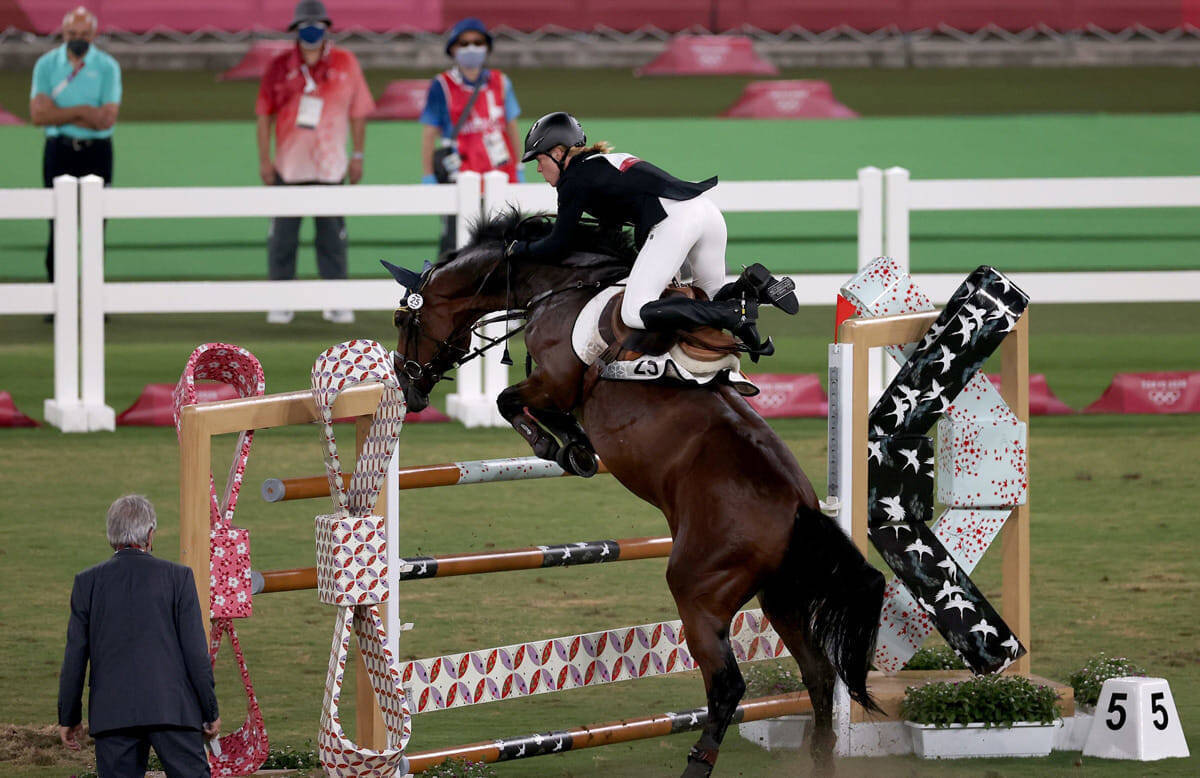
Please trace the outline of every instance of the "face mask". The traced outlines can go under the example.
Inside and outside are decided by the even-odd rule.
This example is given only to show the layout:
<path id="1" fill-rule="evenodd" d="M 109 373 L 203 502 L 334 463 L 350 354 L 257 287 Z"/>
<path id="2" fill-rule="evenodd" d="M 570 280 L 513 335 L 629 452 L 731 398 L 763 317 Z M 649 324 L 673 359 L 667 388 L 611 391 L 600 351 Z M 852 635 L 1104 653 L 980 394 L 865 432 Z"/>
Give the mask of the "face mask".
<path id="1" fill-rule="evenodd" d="M 301 43 L 309 47 L 314 47 L 322 42 L 325 35 L 325 27 L 318 25 L 307 25 L 299 28 L 297 34 Z"/>
<path id="2" fill-rule="evenodd" d="M 484 45 L 470 45 L 466 46 L 460 46 L 455 52 L 454 57 L 456 62 L 461 68 L 468 69 L 477 69 L 482 66 L 487 56 L 487 47 Z"/>
<path id="3" fill-rule="evenodd" d="M 72 39 L 66 44 L 70 53 L 77 57 L 83 57 L 87 52 L 90 46 L 89 41 L 82 39 Z"/>

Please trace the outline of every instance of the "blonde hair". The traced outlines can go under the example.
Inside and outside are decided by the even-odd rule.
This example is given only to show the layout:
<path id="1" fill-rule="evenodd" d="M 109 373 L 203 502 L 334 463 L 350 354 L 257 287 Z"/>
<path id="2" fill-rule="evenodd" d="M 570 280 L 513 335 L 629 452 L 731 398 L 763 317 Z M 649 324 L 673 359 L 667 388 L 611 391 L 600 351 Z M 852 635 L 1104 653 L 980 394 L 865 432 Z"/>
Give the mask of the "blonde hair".
<path id="1" fill-rule="evenodd" d="M 575 156 L 585 152 L 606 153 L 612 153 L 614 149 L 613 145 L 607 141 L 598 141 L 587 147 L 573 147 L 568 150 L 568 156 Z"/>

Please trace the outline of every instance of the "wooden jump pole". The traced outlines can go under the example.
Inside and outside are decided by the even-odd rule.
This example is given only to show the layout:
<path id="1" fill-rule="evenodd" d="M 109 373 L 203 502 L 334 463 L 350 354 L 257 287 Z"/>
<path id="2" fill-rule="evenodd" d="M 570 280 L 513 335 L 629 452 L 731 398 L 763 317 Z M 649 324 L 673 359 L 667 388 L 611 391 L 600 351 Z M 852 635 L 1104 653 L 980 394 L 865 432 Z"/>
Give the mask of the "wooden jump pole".
<path id="1" fill-rule="evenodd" d="M 561 567 L 668 557 L 672 546 L 672 539 L 668 537 L 634 538 L 573 543 L 505 550 L 425 556 L 406 557 L 395 560 L 399 567 L 398 577 L 400 581 L 447 577 L 497 572 Z M 253 594 L 312 589 L 316 588 L 316 567 L 254 571 Z"/>
<path id="2" fill-rule="evenodd" d="M 541 472 L 548 463 L 536 457 L 514 458 L 516 459 L 470 461 L 466 462 L 400 467 L 396 488 L 403 490 L 464 484 L 519 480 L 530 480 L 571 475 L 565 472 Z M 276 502 L 329 496 L 329 483 L 325 475 L 285 479 L 273 478 L 265 479 L 260 489 L 263 499 L 268 502 Z M 508 467 L 506 472 L 493 474 L 483 479 L 462 478 L 463 468 Z M 539 472 L 522 472 L 522 466 L 536 467 Z M 351 474 L 343 474 L 343 481 L 348 487 Z M 599 472 L 608 473 L 606 467 L 600 462 Z"/>
<path id="3" fill-rule="evenodd" d="M 838 340 L 853 345 L 853 393 L 851 413 L 852 435 L 851 515 L 853 522 L 852 538 L 863 553 L 867 553 L 868 455 L 868 357 L 870 348 L 919 342 L 939 315 L 939 310 L 868 319 L 852 318 L 840 324 Z M 1030 541 L 1029 531 L 1030 511 L 1027 497 L 1025 505 L 1014 508 L 1002 530 L 1002 568 L 1001 615 L 1026 646 L 1027 652 L 1010 666 L 1007 672 L 1028 676 L 1031 671 L 1031 591 L 1029 579 Z M 1019 421 L 1029 423 L 1029 308 L 1002 342 L 1001 395 Z"/>
<path id="4" fill-rule="evenodd" d="M 451 758 L 490 763 L 659 737 L 703 728 L 707 720 L 707 710 L 703 708 L 694 711 L 601 723 L 569 729 L 564 731 L 493 740 L 417 753 L 409 755 L 410 770 L 414 773 L 421 773 Z M 748 700 L 739 705 L 731 723 L 754 721 L 786 715 L 812 712 L 812 705 L 807 691 Z"/>

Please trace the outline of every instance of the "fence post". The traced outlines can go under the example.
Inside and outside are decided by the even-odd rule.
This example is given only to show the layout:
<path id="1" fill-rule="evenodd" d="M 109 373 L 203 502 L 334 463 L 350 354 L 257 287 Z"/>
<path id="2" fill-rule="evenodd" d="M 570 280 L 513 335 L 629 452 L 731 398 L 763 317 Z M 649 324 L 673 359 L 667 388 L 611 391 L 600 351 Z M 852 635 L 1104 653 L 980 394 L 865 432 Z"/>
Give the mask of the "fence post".
<path id="1" fill-rule="evenodd" d="M 508 367 L 501 362 L 504 346 L 498 346 L 483 354 L 483 390 L 489 413 L 485 425 L 493 427 L 506 427 L 507 423 L 500 414 L 496 402 L 499 395 L 510 383 Z M 490 171 L 484 175 L 483 211 L 485 218 L 493 218 L 500 215 L 509 204 L 509 182 L 507 174 L 501 171 Z M 510 322 L 496 322 L 485 326 L 484 334 L 491 338 L 500 338 L 507 334 Z"/>
<path id="2" fill-rule="evenodd" d="M 115 430 L 115 415 L 113 409 L 105 404 L 105 331 L 103 298 L 104 266 L 103 180 L 99 176 L 89 175 L 81 178 L 79 211 L 80 217 L 80 316 L 81 380 L 81 396 L 89 431 Z"/>
<path id="3" fill-rule="evenodd" d="M 858 255 L 857 268 L 861 269 L 883 253 L 883 183 L 882 172 L 878 167 L 868 166 L 859 169 L 857 174 L 859 186 L 858 231 L 858 239 L 857 243 Z"/>
<path id="4" fill-rule="evenodd" d="M 858 174 L 860 190 L 858 270 L 862 269 L 875 259 L 885 254 L 884 173 L 877 167 L 869 166 L 859 169 Z M 868 392 L 872 402 L 881 395 L 885 387 L 889 382 L 890 360 L 881 348 L 870 349 L 869 360 Z"/>
<path id="5" fill-rule="evenodd" d="M 486 401 L 484 396 L 482 364 L 480 360 L 471 360 L 456 370 L 456 391 L 446 397 L 446 411 L 448 415 L 460 421 L 467 427 L 476 427 L 483 423 Z M 482 178 L 478 172 L 465 171 L 460 173 L 457 182 L 457 246 L 462 247 L 469 241 L 471 227 L 479 218 L 481 210 L 481 188 Z M 476 348 L 482 345 L 481 339 L 473 336 L 471 346 Z"/>
<path id="6" fill-rule="evenodd" d="M 55 178 L 53 184 L 54 211 L 53 226 L 55 242 L 54 269 L 54 395 L 43 402 L 43 413 L 47 422 L 64 432 L 87 432 L 87 415 L 80 400 L 79 371 L 79 256 L 78 237 L 79 215 L 79 182 L 75 176 L 62 175 Z"/>
<path id="7" fill-rule="evenodd" d="M 901 167 L 890 167 L 884 174 L 885 212 L 885 253 L 897 262 L 905 273 L 910 272 L 910 253 L 909 226 L 910 212 L 909 171 Z"/>

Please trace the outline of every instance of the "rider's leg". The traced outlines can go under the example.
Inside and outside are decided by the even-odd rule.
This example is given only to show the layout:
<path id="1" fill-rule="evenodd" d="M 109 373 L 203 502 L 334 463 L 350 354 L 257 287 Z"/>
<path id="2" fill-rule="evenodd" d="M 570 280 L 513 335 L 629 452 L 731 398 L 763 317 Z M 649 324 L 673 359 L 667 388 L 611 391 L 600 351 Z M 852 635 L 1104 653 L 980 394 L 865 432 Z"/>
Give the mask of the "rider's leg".
<path id="1" fill-rule="evenodd" d="M 690 250 L 700 237 L 701 225 L 681 203 L 663 199 L 664 208 L 668 211 L 668 216 L 651 230 L 634 263 L 627 282 L 620 314 L 625 325 L 633 329 L 648 329 L 641 315 L 642 306 L 659 299 L 666 287 L 679 271 Z"/>

